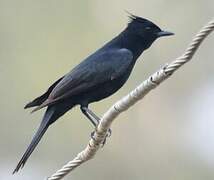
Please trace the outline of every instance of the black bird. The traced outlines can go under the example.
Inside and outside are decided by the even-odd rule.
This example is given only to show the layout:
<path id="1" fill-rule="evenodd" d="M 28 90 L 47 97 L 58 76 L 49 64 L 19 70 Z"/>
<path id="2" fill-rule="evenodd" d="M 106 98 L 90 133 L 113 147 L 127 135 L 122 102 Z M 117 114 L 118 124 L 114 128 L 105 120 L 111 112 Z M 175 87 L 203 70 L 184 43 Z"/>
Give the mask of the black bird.
<path id="1" fill-rule="evenodd" d="M 165 36 L 173 35 L 173 33 L 161 30 L 157 25 L 146 19 L 134 15 L 130 15 L 130 21 L 125 29 L 117 36 L 83 61 L 68 73 L 59 79 L 49 87 L 49 89 L 42 95 L 26 105 L 25 108 L 28 108 L 38 106 L 32 111 L 35 111 L 47 106 L 47 108 L 39 128 L 32 140 L 32 141 L 24 154 L 13 172 L 14 173 L 24 166 L 27 160 L 35 148 L 50 125 L 56 121 L 61 116 L 76 105 L 80 105 L 80 108 L 83 114 L 96 126 L 98 118 L 88 107 L 89 104 L 103 99 L 113 94 L 122 87 L 129 77 L 135 63 L 144 50 L 148 49 L 155 40 L 160 37 Z"/>

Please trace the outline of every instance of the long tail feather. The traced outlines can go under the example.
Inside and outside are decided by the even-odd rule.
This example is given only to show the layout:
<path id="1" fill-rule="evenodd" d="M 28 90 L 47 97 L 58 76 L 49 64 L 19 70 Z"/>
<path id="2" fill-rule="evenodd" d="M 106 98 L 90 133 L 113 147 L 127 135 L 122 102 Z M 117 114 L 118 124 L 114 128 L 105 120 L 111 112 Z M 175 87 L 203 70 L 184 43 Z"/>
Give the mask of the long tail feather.
<path id="1" fill-rule="evenodd" d="M 43 119 L 39 128 L 33 138 L 31 142 L 21 159 L 13 172 L 13 174 L 19 171 L 19 169 L 23 168 L 23 167 L 33 151 L 34 151 L 35 148 L 38 144 L 41 139 L 48 128 L 50 124 L 50 120 L 53 115 L 54 111 L 55 110 L 49 109 L 51 110 L 47 110 L 45 115 Z"/>

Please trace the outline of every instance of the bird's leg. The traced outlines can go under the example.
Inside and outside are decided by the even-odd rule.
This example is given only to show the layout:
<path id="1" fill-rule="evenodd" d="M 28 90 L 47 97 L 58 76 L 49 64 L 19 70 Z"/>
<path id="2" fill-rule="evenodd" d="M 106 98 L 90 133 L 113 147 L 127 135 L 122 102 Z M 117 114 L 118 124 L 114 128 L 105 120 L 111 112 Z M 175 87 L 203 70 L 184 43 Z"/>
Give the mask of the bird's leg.
<path id="1" fill-rule="evenodd" d="M 86 110 L 88 114 L 92 117 L 93 117 L 93 120 L 94 118 L 97 122 L 97 126 L 100 121 L 100 119 L 92 110 L 91 111 L 88 107 L 87 110 Z M 111 132 L 112 132 L 110 128 L 108 131 L 107 137 L 110 137 L 111 136 Z"/>
<path id="2" fill-rule="evenodd" d="M 86 117 L 90 120 L 95 127 L 96 128 L 100 120 L 101 119 L 86 106 L 81 106 L 81 108 L 80 106 L 81 110 Z M 111 132 L 112 132 L 110 128 L 108 131 L 108 133 L 106 137 L 110 137 L 111 136 Z M 93 139 L 94 132 L 93 133 L 92 131 L 91 136 Z M 106 138 L 103 143 L 104 145 L 106 141 Z"/>
<path id="3" fill-rule="evenodd" d="M 98 125 L 100 119 L 93 113 L 91 113 L 92 111 L 88 109 L 88 108 L 84 106 L 85 107 L 81 106 L 81 110 L 83 113 L 90 121 L 95 127 Z"/>

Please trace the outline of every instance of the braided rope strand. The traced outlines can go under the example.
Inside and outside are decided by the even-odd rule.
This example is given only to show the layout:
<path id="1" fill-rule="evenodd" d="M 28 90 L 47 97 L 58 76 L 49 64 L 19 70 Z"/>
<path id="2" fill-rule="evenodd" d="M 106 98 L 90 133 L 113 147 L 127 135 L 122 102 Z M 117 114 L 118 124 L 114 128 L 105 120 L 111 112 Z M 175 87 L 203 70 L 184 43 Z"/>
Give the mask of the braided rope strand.
<path id="1" fill-rule="evenodd" d="M 84 150 L 79 153 L 72 161 L 70 161 L 59 170 L 54 173 L 51 177 L 47 178 L 47 180 L 60 180 L 70 172 L 83 163 L 93 158 L 101 146 L 106 136 L 107 132 L 111 125 L 114 119 L 121 113 L 129 108 L 134 104 L 141 99 L 148 93 L 169 77 L 178 69 L 183 65 L 192 59 L 193 56 L 202 42 L 214 29 L 214 19 L 208 23 L 199 31 L 190 44 L 187 48 L 183 55 L 182 55 L 156 72 L 127 95 L 120 100 L 115 103 L 103 116 L 96 130 L 95 131 L 94 138 L 90 139 L 89 143 Z"/>
<path id="2" fill-rule="evenodd" d="M 184 54 L 176 59 L 176 60 L 172 62 L 166 67 L 165 71 L 167 74 L 171 74 L 181 66 L 186 63 L 190 60 L 191 60 L 193 56 L 204 39 L 213 31 L 214 27 L 214 19 L 208 23 L 199 31 L 190 44 L 187 48 Z"/>

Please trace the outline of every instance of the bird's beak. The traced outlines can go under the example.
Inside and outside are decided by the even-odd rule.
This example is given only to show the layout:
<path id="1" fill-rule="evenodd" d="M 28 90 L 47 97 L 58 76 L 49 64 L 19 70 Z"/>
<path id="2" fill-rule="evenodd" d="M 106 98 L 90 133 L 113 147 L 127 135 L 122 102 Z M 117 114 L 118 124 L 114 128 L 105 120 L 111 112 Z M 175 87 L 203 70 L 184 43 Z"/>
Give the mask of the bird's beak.
<path id="1" fill-rule="evenodd" d="M 174 35 L 174 33 L 166 31 L 161 31 L 157 33 L 157 36 L 160 37 L 165 36 L 169 36 Z"/>

